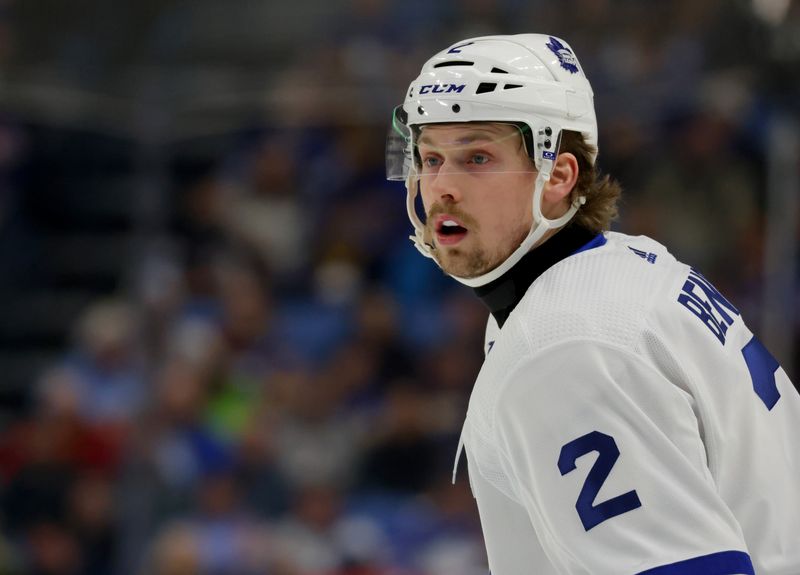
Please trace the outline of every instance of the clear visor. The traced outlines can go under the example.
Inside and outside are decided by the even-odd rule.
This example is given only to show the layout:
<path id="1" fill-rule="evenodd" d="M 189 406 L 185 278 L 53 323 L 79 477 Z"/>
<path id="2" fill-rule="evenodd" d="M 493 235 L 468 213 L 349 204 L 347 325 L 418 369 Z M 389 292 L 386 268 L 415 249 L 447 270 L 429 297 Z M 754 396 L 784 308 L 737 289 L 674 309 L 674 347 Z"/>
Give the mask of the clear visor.
<path id="1" fill-rule="evenodd" d="M 408 116 L 402 105 L 393 109 L 392 120 L 387 134 L 386 151 L 386 176 L 388 180 L 397 181 L 405 181 L 413 169 L 412 146 L 412 132 L 407 123 Z"/>
<path id="2" fill-rule="evenodd" d="M 432 123 L 419 126 L 407 126 L 407 114 L 401 105 L 393 110 L 392 121 L 387 138 L 386 153 L 386 179 L 404 181 L 411 176 L 418 178 L 432 176 L 468 174 L 475 176 L 500 173 L 537 173 L 529 153 L 532 143 L 530 129 L 524 124 L 503 121 L 489 122 Z"/>

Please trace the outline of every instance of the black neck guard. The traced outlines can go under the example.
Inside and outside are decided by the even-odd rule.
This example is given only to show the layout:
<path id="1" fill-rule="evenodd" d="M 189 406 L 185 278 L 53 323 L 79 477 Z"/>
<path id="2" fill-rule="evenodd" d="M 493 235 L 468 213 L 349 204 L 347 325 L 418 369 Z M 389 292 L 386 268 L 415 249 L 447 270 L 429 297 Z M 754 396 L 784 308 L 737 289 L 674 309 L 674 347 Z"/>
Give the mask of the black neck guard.
<path id="1" fill-rule="evenodd" d="M 501 327 L 529 287 L 541 274 L 558 262 L 573 254 L 595 238 L 597 234 L 579 226 L 569 226 L 555 234 L 543 244 L 529 252 L 514 266 L 502 276 L 486 285 L 474 288 L 474 292 L 481 298 Z"/>

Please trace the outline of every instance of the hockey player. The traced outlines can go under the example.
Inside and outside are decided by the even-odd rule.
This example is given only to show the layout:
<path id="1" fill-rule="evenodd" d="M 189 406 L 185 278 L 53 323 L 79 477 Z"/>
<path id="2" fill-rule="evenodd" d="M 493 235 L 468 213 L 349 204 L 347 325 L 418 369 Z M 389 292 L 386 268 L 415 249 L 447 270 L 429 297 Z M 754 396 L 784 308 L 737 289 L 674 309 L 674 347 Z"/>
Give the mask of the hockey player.
<path id="1" fill-rule="evenodd" d="M 472 38 L 449 47 L 428 60 L 395 113 L 387 151 L 388 178 L 404 180 L 415 246 L 457 281 L 472 287 L 491 310 L 486 332 L 485 360 L 473 390 L 462 434 L 471 487 L 478 504 L 492 575 L 735 575 L 800 575 L 800 398 L 784 371 L 744 323 L 738 310 L 698 271 L 678 261 L 657 241 L 608 231 L 620 188 L 596 172 L 597 130 L 591 87 L 568 43 L 542 34 Z"/>

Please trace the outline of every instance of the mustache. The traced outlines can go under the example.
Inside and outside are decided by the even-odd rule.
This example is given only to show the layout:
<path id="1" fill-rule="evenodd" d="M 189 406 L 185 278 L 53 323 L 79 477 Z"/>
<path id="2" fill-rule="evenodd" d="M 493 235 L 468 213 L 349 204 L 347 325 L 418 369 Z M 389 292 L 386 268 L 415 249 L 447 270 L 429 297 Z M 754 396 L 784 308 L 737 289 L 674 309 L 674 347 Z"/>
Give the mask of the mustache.
<path id="1" fill-rule="evenodd" d="M 446 214 L 450 215 L 458 219 L 467 227 L 473 230 L 478 227 L 477 222 L 473 217 L 463 211 L 455 205 L 444 205 L 438 202 L 435 202 L 426 215 L 426 227 L 430 226 L 434 218 L 439 215 Z"/>

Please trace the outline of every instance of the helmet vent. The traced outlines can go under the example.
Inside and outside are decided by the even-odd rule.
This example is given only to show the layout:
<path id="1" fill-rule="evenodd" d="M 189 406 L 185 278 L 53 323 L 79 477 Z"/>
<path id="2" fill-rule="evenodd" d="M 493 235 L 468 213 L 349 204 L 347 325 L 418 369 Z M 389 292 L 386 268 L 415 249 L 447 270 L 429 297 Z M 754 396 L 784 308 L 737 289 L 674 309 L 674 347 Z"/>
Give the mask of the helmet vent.
<path id="1" fill-rule="evenodd" d="M 482 83 L 477 87 L 476 94 L 481 94 L 490 92 L 494 91 L 497 85 L 496 83 Z"/>
<path id="2" fill-rule="evenodd" d="M 506 90 L 524 87 L 522 85 L 518 84 L 505 84 L 503 88 L 505 90 Z"/>
<path id="3" fill-rule="evenodd" d="M 466 61 L 448 61 L 446 62 L 442 62 L 434 65 L 434 68 L 450 67 L 455 66 L 471 66 L 475 63 Z"/>
<path id="4" fill-rule="evenodd" d="M 491 69 L 491 73 L 498 73 L 507 74 L 509 73 L 505 70 L 495 67 L 494 67 Z"/>

